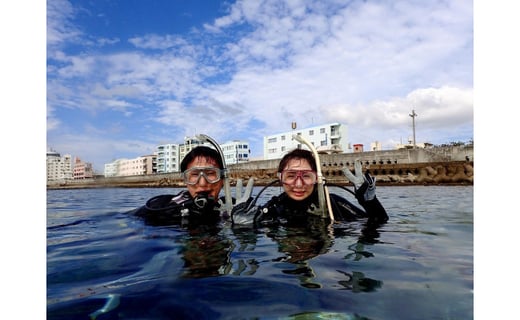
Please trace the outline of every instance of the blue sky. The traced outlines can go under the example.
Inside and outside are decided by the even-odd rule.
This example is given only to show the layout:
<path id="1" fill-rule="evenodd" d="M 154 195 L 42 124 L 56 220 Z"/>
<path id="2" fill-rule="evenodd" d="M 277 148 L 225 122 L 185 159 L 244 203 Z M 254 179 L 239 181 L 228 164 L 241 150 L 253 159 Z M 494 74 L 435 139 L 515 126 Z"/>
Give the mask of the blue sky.
<path id="1" fill-rule="evenodd" d="M 250 141 L 252 158 L 263 157 L 263 136 L 291 130 L 293 120 L 301 128 L 338 121 L 348 126 L 349 142 L 368 145 L 379 140 L 384 149 L 392 149 L 396 144 L 407 141 L 413 135 L 411 111 L 416 110 L 416 142 L 444 143 L 473 140 L 473 50 L 474 40 L 473 1 L 282 1 L 278 0 L 240 1 L 190 1 L 168 0 L 144 1 L 86 1 L 48 0 L 47 5 L 47 30 L 46 147 L 91 162 L 96 170 L 102 171 L 105 164 L 119 158 L 131 158 L 152 153 L 157 145 L 164 143 L 182 143 L 185 136 L 205 133 L 221 143 L 236 139 Z"/>

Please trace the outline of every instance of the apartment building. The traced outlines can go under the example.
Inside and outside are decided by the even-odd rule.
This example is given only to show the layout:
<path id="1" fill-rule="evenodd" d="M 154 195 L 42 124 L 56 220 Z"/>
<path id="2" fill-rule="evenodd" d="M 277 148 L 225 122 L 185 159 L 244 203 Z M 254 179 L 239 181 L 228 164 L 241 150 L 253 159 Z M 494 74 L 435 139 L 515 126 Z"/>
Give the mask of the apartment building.
<path id="1" fill-rule="evenodd" d="M 104 167 L 104 176 L 107 177 L 113 177 L 118 175 L 119 169 L 119 163 L 125 159 L 118 159 L 113 162 L 105 164 Z"/>
<path id="2" fill-rule="evenodd" d="M 210 144 L 206 143 L 204 143 L 196 138 L 192 137 L 185 137 L 184 139 L 184 143 L 179 145 L 179 167 L 178 171 L 180 171 L 180 163 L 185 156 L 194 148 L 200 145 L 206 145 L 210 146 Z"/>
<path id="3" fill-rule="evenodd" d="M 156 147 L 156 173 L 162 173 L 179 172 L 179 166 L 180 162 L 179 157 L 179 144 L 163 144 Z"/>
<path id="4" fill-rule="evenodd" d="M 47 151 L 46 158 L 47 177 L 47 181 L 73 180 L 72 161 L 72 157 L 68 154 L 61 156 L 60 153 L 53 151 Z"/>
<path id="5" fill-rule="evenodd" d="M 73 179 L 77 180 L 78 179 L 86 179 L 93 178 L 93 171 L 92 164 L 87 162 L 83 162 L 79 157 L 75 157 L 74 161 L 73 174 Z"/>
<path id="6" fill-rule="evenodd" d="M 148 175 L 154 173 L 153 169 L 156 155 L 145 155 L 147 156 L 142 156 L 131 159 L 119 159 L 115 161 L 110 164 L 105 164 L 105 177 L 114 176 L 125 176 Z"/>
<path id="7" fill-rule="evenodd" d="M 298 141 L 293 139 L 293 135 L 300 135 L 310 142 L 318 151 L 323 152 L 345 153 L 350 152 L 350 145 L 347 139 L 347 126 L 339 123 L 332 123 L 300 129 L 296 129 L 296 123 L 293 123 L 293 130 L 277 134 L 264 137 L 264 160 L 280 159 L 288 152 L 293 149 L 303 147 Z"/>
<path id="8" fill-rule="evenodd" d="M 246 162 L 248 162 L 250 157 L 250 151 L 249 142 L 242 140 L 234 140 L 225 143 L 220 146 L 224 155 L 226 165 L 235 164 Z"/>

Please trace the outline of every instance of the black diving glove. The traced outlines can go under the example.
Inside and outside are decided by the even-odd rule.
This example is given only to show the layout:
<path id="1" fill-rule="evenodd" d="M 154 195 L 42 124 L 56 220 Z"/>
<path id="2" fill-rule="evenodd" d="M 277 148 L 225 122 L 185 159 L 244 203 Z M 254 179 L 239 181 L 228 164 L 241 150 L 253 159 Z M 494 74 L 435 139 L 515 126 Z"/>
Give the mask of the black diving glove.
<path id="1" fill-rule="evenodd" d="M 355 174 L 354 174 L 347 168 L 343 168 L 342 170 L 345 176 L 354 186 L 356 198 L 361 202 L 370 201 L 374 199 L 376 195 L 376 188 L 375 184 L 376 182 L 376 178 L 371 176 L 367 171 L 364 175 L 362 172 L 362 165 L 360 160 L 355 160 L 354 168 Z"/>
<path id="2" fill-rule="evenodd" d="M 256 217 L 259 212 L 259 207 L 255 205 L 251 205 L 252 199 L 249 199 L 248 201 L 240 203 L 234 206 L 231 213 L 231 217 L 233 225 L 248 225 L 252 224 L 256 222 Z"/>
<path id="3" fill-rule="evenodd" d="M 237 179 L 235 190 L 235 197 L 234 202 L 232 205 L 232 214 L 236 209 L 237 207 L 242 208 L 244 207 L 243 204 L 248 204 L 252 199 L 251 195 L 253 190 L 254 182 L 254 178 L 250 177 L 246 187 L 243 191 L 243 183 L 242 179 Z M 223 199 L 219 199 L 219 207 L 222 215 L 228 214 L 226 211 L 227 205 Z"/>

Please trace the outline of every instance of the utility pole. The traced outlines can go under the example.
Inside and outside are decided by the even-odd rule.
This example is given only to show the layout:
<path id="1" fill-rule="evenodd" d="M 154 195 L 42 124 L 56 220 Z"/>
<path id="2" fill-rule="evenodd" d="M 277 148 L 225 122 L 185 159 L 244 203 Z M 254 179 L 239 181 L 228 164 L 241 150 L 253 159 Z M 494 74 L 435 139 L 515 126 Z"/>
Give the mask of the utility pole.
<path id="1" fill-rule="evenodd" d="M 415 110 L 412 110 L 412 114 L 409 114 L 410 117 L 412 117 L 413 129 L 413 147 L 414 149 L 416 148 L 416 144 L 415 127 L 415 118 L 417 115 L 415 112 Z"/>

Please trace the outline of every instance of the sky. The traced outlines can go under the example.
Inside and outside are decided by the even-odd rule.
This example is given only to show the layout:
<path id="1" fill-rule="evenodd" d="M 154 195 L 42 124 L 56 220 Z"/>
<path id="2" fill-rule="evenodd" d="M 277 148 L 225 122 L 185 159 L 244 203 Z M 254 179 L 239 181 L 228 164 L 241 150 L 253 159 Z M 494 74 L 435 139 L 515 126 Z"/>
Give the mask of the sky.
<path id="1" fill-rule="evenodd" d="M 46 57 L 46 147 L 62 154 L 69 154 L 93 165 L 96 171 L 103 172 L 104 164 L 123 158 L 129 159 L 153 153 L 158 145 L 168 143 L 183 143 L 184 139 L 203 132 L 221 143 L 239 139 L 249 141 L 252 159 L 263 158 L 263 137 L 291 130 L 291 123 L 296 121 L 298 129 L 338 122 L 348 126 L 348 142 L 367 145 L 378 140 L 386 151 L 413 138 L 413 119 L 410 115 L 414 109 L 416 141 L 437 144 L 473 141 L 473 53 L 474 37 L 472 1 L 337 1 L 273 0 L 228 1 L 178 0 L 122 1 L 109 0 L 86 1 L 48 0 L 47 4 Z"/>

